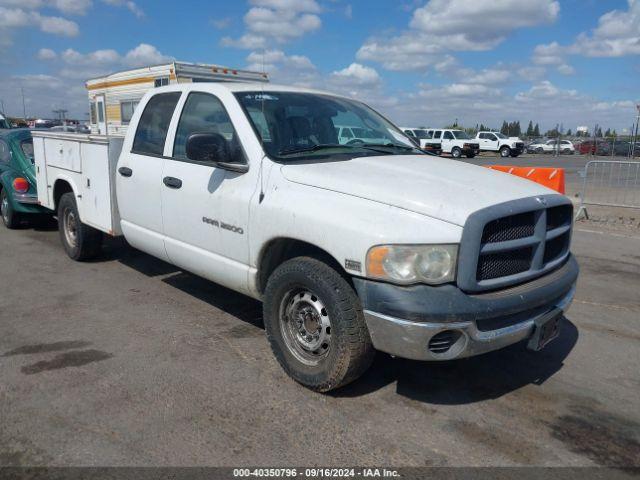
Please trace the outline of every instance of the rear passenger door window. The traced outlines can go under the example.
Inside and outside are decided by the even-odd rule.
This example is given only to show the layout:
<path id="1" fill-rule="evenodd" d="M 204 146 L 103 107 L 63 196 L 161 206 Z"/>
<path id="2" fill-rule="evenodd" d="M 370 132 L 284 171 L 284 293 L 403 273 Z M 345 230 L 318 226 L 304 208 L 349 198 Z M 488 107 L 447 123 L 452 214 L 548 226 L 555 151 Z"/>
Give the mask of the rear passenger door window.
<path id="1" fill-rule="evenodd" d="M 170 92 L 153 96 L 146 105 L 143 113 L 138 124 L 133 144 L 132 152 L 138 154 L 159 156 L 163 155 L 167 132 L 177 103 L 180 97 L 180 92 Z"/>

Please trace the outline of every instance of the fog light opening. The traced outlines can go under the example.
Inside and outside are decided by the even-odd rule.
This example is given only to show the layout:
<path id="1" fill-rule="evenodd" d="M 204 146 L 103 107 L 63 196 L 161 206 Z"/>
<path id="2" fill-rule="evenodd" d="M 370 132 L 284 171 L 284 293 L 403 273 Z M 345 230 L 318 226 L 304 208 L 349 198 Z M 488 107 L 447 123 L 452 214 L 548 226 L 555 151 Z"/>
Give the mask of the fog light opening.
<path id="1" fill-rule="evenodd" d="M 432 354 L 437 355 L 446 354 L 458 341 L 462 336 L 462 332 L 458 330 L 446 330 L 438 333 L 429 340 L 428 349 Z"/>

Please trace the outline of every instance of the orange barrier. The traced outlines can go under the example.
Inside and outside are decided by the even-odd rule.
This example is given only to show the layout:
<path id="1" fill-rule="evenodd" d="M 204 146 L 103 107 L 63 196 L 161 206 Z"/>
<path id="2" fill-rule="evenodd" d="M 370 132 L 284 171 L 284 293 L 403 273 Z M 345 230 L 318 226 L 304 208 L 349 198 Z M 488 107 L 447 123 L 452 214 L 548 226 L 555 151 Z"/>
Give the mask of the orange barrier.
<path id="1" fill-rule="evenodd" d="M 495 170 L 507 173 L 530 180 L 543 185 L 560 193 L 565 195 L 565 173 L 563 168 L 531 167 L 505 166 L 499 165 L 488 165 L 485 167 Z"/>

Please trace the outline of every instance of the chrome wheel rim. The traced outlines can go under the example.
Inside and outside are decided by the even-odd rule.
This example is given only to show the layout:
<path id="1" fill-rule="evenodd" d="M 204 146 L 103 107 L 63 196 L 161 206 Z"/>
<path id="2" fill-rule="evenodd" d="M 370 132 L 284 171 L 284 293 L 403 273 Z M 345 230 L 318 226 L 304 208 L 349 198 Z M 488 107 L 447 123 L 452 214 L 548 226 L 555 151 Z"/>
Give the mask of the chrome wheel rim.
<path id="1" fill-rule="evenodd" d="M 77 243 L 78 228 L 77 219 L 75 213 L 70 209 L 66 209 L 63 216 L 63 229 L 66 241 L 71 248 L 75 247 Z"/>
<path id="2" fill-rule="evenodd" d="M 295 289 L 288 292 L 282 300 L 280 308 L 280 327 L 285 344 L 292 355 L 301 362 L 307 365 L 314 366 L 327 356 L 331 348 L 331 321 L 327 310 L 321 299 L 311 291 L 304 289 Z"/>
<path id="3" fill-rule="evenodd" d="M 6 195 L 2 195 L 2 200 L 0 204 L 0 209 L 2 217 L 4 223 L 7 224 L 9 223 L 9 219 L 8 212 L 9 208 L 8 199 Z"/>
<path id="4" fill-rule="evenodd" d="M 502 149 L 501 153 L 502 157 L 507 157 L 509 155 L 509 151 L 506 149 Z"/>

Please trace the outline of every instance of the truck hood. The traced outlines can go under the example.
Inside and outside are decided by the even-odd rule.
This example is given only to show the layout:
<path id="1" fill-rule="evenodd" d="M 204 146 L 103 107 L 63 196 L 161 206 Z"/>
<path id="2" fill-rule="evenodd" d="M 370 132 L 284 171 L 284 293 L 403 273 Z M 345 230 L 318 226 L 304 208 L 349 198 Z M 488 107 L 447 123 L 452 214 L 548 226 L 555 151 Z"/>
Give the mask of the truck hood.
<path id="1" fill-rule="evenodd" d="M 437 157 L 417 155 L 398 155 L 392 156 L 359 157 L 344 161 L 322 161 L 311 163 L 293 163 L 282 166 L 281 170 L 284 177 L 291 182 L 341 193 L 404 209 L 462 226 L 470 214 L 482 208 L 516 199 L 547 194 L 555 192 L 531 181 L 471 164 Z"/>

